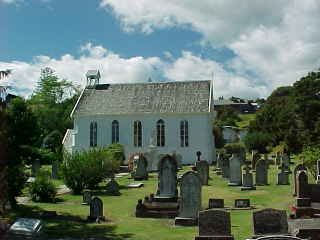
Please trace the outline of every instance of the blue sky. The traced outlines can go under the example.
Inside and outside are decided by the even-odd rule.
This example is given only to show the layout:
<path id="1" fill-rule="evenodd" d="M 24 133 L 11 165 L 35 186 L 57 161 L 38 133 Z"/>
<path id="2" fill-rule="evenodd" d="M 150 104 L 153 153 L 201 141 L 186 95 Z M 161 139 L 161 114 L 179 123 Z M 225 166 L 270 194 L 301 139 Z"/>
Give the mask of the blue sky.
<path id="1" fill-rule="evenodd" d="M 12 74 L 5 82 L 13 87 L 13 91 L 25 96 L 31 95 L 39 77 L 40 69 L 47 66 L 52 67 L 60 78 L 66 78 L 77 84 L 84 84 L 84 74 L 89 69 L 99 69 L 102 73 L 102 82 L 144 82 L 150 77 L 155 81 L 177 81 L 210 79 L 214 73 L 215 96 L 266 97 L 277 87 L 291 84 L 306 73 L 320 67 L 320 35 L 318 28 L 320 21 L 320 3 L 316 0 L 272 0 L 265 2 L 259 1 L 207 0 L 199 1 L 183 0 L 179 1 L 159 0 L 88 0 L 0 0 L 0 26 L 2 30 L 0 40 L 0 70 L 13 69 Z"/>

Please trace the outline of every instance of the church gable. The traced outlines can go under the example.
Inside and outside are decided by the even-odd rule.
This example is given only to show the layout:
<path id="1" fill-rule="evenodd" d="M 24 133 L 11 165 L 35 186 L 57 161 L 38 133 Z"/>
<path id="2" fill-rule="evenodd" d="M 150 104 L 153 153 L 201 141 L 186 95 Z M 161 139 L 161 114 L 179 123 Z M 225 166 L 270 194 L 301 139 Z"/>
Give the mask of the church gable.
<path id="1" fill-rule="evenodd" d="M 145 113 L 196 113 L 207 112 L 209 111 L 210 93 L 210 81 L 189 81 L 187 82 L 174 82 L 152 83 L 120 84 L 101 84 L 97 85 L 92 88 L 86 88 L 83 92 L 74 109 L 71 116 L 102 115 L 128 114 Z"/>

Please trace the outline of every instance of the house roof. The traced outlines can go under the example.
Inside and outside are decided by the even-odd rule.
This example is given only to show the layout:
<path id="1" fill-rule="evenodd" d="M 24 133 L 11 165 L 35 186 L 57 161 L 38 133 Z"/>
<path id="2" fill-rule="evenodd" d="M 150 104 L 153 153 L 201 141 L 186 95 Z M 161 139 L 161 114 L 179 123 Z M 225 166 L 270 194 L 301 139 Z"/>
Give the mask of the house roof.
<path id="1" fill-rule="evenodd" d="M 97 85 L 93 88 L 88 88 L 84 89 L 75 106 L 71 114 L 71 117 L 75 116 L 96 115 L 109 115 L 143 113 L 174 113 L 209 112 L 211 100 L 210 81 L 187 81 L 183 82 L 158 82 L 146 83 L 124 84 L 101 84 Z"/>

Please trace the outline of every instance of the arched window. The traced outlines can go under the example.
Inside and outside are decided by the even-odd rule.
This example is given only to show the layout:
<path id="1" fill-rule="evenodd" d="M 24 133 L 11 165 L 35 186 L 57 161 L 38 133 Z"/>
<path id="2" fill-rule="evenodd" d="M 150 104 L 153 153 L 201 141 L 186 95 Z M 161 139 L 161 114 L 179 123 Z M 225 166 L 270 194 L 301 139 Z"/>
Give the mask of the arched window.
<path id="1" fill-rule="evenodd" d="M 137 120 L 138 121 L 134 121 L 134 146 L 137 147 L 141 147 L 142 145 L 142 126 L 141 122 Z"/>
<path id="2" fill-rule="evenodd" d="M 164 145 L 165 147 L 165 125 L 163 120 L 161 118 L 158 122 L 157 120 L 157 146 L 163 147 Z"/>
<path id="3" fill-rule="evenodd" d="M 90 147 L 96 147 L 97 145 L 97 123 L 95 122 L 91 122 L 90 125 Z"/>
<path id="4" fill-rule="evenodd" d="M 181 147 L 187 147 L 189 146 L 188 131 L 188 121 L 184 120 L 180 122 L 180 133 Z"/>
<path id="5" fill-rule="evenodd" d="M 118 143 L 119 141 L 119 122 L 116 120 L 115 119 L 112 123 L 112 143 Z"/>

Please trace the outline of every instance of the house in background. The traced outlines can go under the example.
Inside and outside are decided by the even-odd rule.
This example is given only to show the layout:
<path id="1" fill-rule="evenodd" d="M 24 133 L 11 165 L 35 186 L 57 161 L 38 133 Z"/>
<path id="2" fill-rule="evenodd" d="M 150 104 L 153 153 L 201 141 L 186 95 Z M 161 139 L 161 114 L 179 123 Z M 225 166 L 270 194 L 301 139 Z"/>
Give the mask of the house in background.
<path id="1" fill-rule="evenodd" d="M 100 84 L 100 71 L 89 71 L 86 75 L 87 81 L 87 86 L 82 92 L 71 114 L 74 121 L 74 129 L 70 129 L 66 132 L 63 142 L 65 149 L 71 152 L 92 147 L 99 147 L 106 146 L 112 143 L 119 143 L 124 146 L 126 159 L 134 153 L 155 151 L 158 155 L 175 153 L 181 157 L 182 164 L 193 164 L 196 159 L 196 152 L 201 151 L 203 159 L 211 163 L 215 157 L 214 138 L 212 128 L 213 119 L 212 88 L 211 81 L 162 82 L 155 82 L 124 84 Z"/>
<path id="2" fill-rule="evenodd" d="M 244 114 L 254 113 L 256 112 L 258 108 L 258 104 L 252 101 L 235 97 L 232 97 L 228 99 L 224 99 L 223 97 L 219 97 L 219 98 L 214 100 L 214 106 L 216 111 L 222 108 L 223 107 L 227 107 L 225 106 L 231 107 L 239 112 L 239 113 Z"/>

